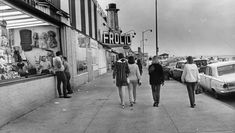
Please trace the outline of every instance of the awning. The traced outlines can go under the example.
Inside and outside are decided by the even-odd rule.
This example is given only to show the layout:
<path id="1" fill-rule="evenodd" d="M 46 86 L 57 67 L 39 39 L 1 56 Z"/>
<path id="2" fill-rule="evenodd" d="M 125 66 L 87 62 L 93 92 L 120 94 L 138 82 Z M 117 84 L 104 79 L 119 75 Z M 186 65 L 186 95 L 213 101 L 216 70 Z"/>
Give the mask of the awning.
<path id="1" fill-rule="evenodd" d="M 6 22 L 6 28 L 9 29 L 22 28 L 26 27 L 30 27 L 46 25 L 53 25 L 49 23 L 40 19 L 25 12 L 21 10 L 6 4 L 7 3 L 0 2 L 0 21 L 4 22 L 2 23 Z"/>

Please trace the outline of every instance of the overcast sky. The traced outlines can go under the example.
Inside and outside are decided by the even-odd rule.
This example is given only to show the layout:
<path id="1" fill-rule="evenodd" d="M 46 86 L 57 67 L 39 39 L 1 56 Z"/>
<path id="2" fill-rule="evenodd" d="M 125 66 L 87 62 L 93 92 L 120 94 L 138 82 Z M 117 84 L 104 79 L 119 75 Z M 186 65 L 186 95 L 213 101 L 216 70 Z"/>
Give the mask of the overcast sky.
<path id="1" fill-rule="evenodd" d="M 159 50 L 159 54 L 166 52 L 172 55 L 209 55 L 235 55 L 235 9 L 234 11 L 235 4 L 235 0 L 158 0 L 158 20 Z M 156 50 L 155 41 L 156 40 L 155 35 L 155 0 L 97 0 L 103 9 L 106 9 L 109 3 L 116 3 L 118 8 L 120 9 L 119 14 L 119 25 L 124 32 L 131 30 L 135 30 L 137 34 L 133 41 L 132 48 L 135 52 L 139 46 L 142 39 L 141 32 L 148 29 L 153 29 L 153 32 L 146 32 L 144 37 L 148 40 L 145 43 L 145 52 L 147 52 L 151 55 L 154 55 Z"/>

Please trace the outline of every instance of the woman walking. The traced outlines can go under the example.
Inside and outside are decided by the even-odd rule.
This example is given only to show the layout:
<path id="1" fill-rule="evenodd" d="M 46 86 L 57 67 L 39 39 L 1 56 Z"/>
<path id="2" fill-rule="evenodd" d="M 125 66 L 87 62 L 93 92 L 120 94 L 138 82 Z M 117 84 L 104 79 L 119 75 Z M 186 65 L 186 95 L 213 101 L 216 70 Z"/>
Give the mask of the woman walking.
<path id="1" fill-rule="evenodd" d="M 128 86 L 128 90 L 129 96 L 130 106 L 134 106 L 132 105 L 136 103 L 136 88 L 138 84 L 138 81 L 140 84 L 140 80 L 141 78 L 138 65 L 135 62 L 135 60 L 133 56 L 129 56 L 128 59 L 128 64 L 130 71 L 128 78 L 129 78 L 130 82 Z"/>
<path id="2" fill-rule="evenodd" d="M 119 59 L 114 65 L 113 71 L 113 75 L 114 83 L 116 82 L 116 86 L 118 87 L 118 90 L 121 102 L 122 108 L 125 108 L 124 95 L 125 97 L 125 87 L 123 86 L 128 86 L 128 82 L 127 79 L 128 75 L 130 72 L 127 61 L 124 57 L 125 56 L 121 53 L 118 54 L 118 59 Z"/>
<path id="3" fill-rule="evenodd" d="M 164 75 L 162 66 L 159 64 L 157 56 L 154 56 L 152 59 L 152 63 L 149 67 L 148 69 L 150 78 L 150 83 L 152 91 L 153 98 L 154 102 L 153 106 L 155 107 L 159 107 L 158 106 L 160 99 L 160 86 L 163 85 L 164 85 Z"/>
<path id="4" fill-rule="evenodd" d="M 141 76 L 143 72 L 142 68 L 142 64 L 140 59 L 137 59 L 137 63 L 139 70 Z"/>
<path id="5" fill-rule="evenodd" d="M 195 96 L 194 92 L 197 84 L 200 80 L 198 69 L 196 65 L 197 64 L 193 64 L 193 60 L 192 56 L 188 56 L 190 57 L 187 57 L 187 64 L 185 64 L 183 72 L 181 78 L 182 82 L 185 82 L 187 87 L 188 94 L 190 102 L 191 108 L 194 108 L 196 106 L 195 101 Z"/>

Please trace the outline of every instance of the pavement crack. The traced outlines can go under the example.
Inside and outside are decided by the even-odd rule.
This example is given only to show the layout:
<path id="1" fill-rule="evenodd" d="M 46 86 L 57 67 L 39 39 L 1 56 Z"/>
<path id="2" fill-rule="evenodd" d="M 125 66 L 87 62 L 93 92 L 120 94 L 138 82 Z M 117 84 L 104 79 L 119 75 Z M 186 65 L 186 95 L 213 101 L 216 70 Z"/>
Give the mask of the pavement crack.
<path id="1" fill-rule="evenodd" d="M 180 133 L 178 128 L 174 122 L 172 118 L 167 110 L 164 105 L 162 105 L 164 110 L 165 110 L 166 113 L 169 118 L 173 124 L 173 125 L 177 131 L 177 133 Z"/>
<path id="2" fill-rule="evenodd" d="M 101 99 L 103 100 L 103 103 L 96 108 L 98 108 L 96 112 L 93 116 L 88 125 L 85 129 L 83 133 L 86 133 L 88 129 L 92 123 L 95 119 L 98 114 L 101 110 L 106 102 L 112 94 L 114 90 L 113 90 L 109 93 L 111 94 L 108 94 L 107 98 L 103 98 L 106 100 Z"/>

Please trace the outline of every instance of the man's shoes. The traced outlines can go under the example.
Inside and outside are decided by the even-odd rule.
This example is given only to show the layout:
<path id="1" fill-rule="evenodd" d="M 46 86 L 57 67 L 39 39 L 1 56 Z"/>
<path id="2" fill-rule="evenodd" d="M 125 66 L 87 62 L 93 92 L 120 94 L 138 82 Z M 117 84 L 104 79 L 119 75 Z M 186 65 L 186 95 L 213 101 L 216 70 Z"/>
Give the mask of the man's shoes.
<path id="1" fill-rule="evenodd" d="M 196 104 L 194 104 L 190 106 L 192 107 L 190 108 L 194 108 L 196 105 Z"/>
<path id="2" fill-rule="evenodd" d="M 133 103 L 134 102 L 130 103 L 130 107 L 133 107 Z"/>
<path id="3" fill-rule="evenodd" d="M 62 94 L 61 96 L 60 94 L 59 98 L 63 98 Z"/>
<path id="4" fill-rule="evenodd" d="M 125 105 L 122 105 L 122 109 L 126 108 L 125 107 Z"/>
<path id="5" fill-rule="evenodd" d="M 70 91 L 72 92 L 68 92 L 67 94 L 72 94 L 74 92 Z"/>
<path id="6" fill-rule="evenodd" d="M 64 98 L 71 98 L 71 96 L 64 96 Z"/>
<path id="7" fill-rule="evenodd" d="M 158 107 L 158 103 L 156 102 L 154 102 L 153 107 Z"/>

